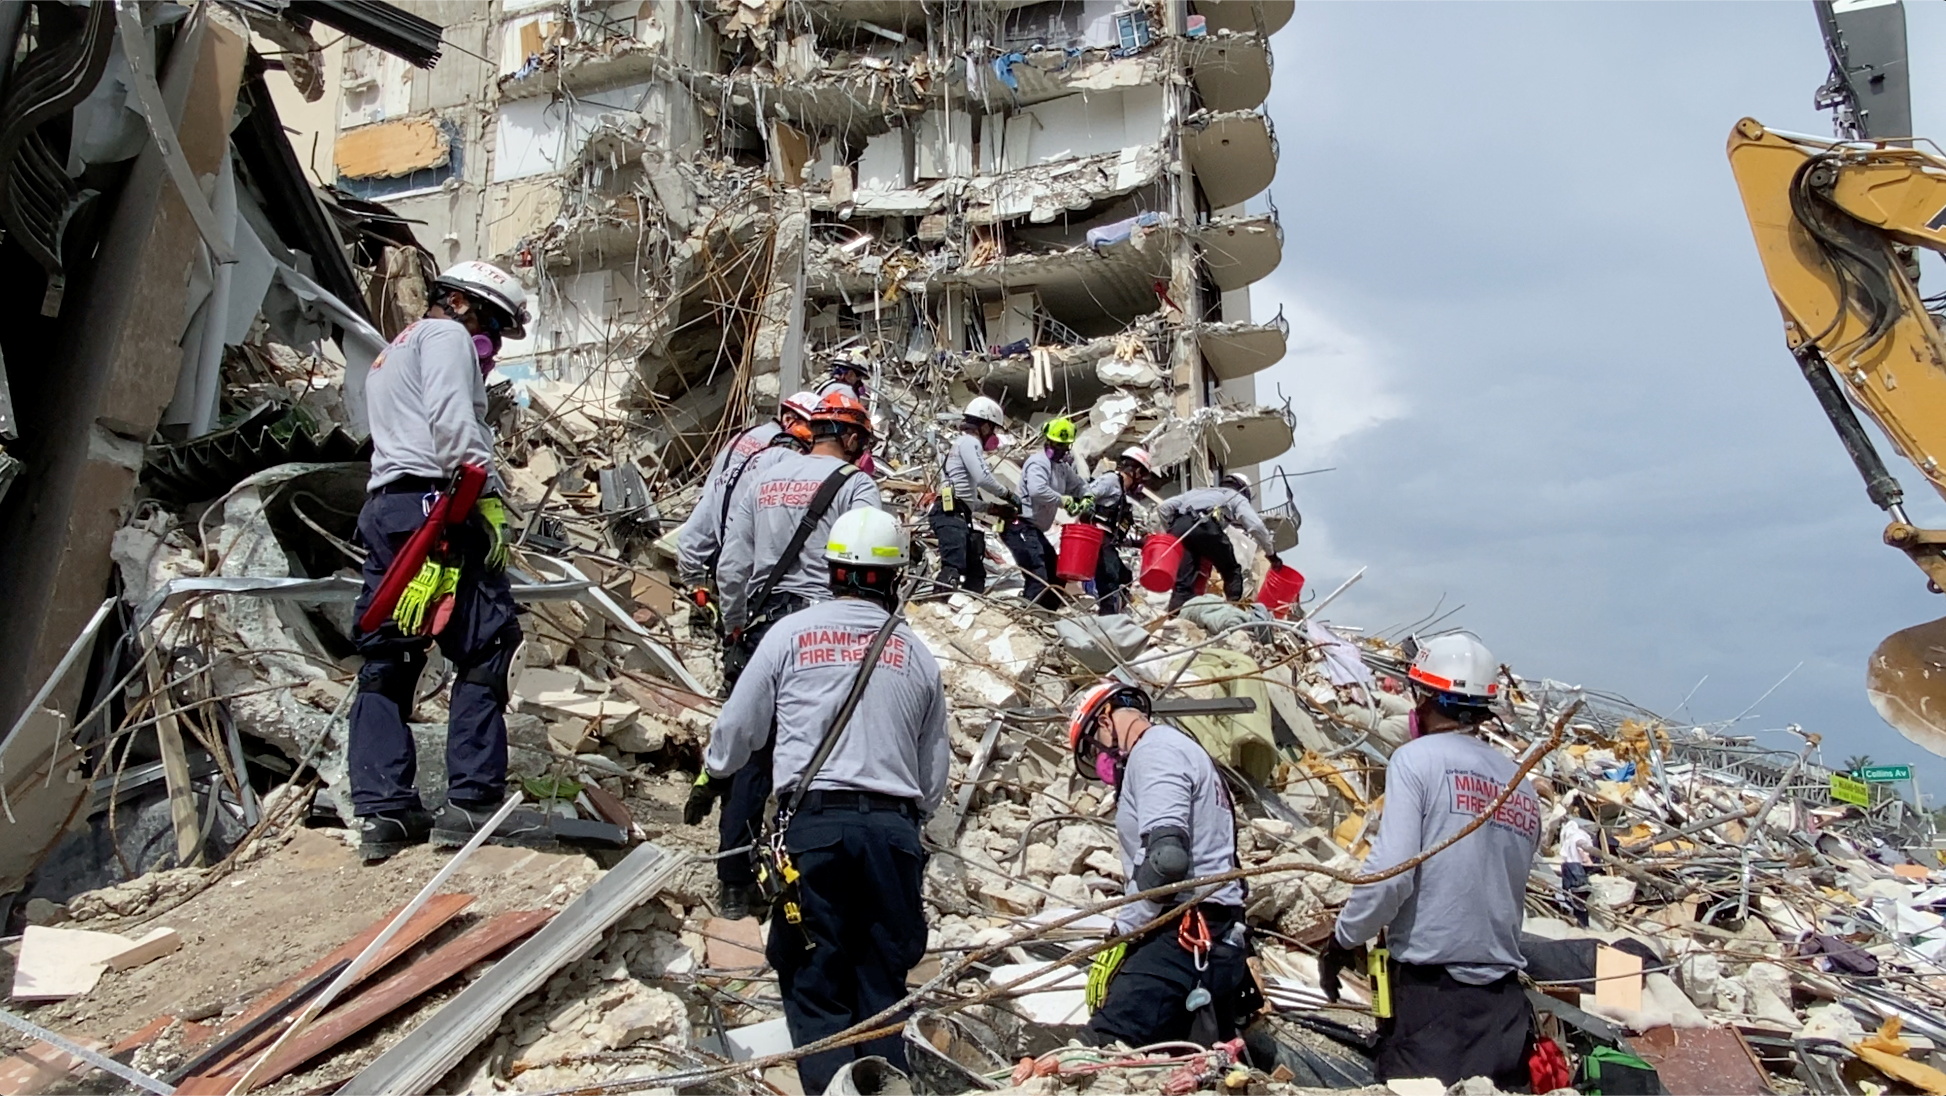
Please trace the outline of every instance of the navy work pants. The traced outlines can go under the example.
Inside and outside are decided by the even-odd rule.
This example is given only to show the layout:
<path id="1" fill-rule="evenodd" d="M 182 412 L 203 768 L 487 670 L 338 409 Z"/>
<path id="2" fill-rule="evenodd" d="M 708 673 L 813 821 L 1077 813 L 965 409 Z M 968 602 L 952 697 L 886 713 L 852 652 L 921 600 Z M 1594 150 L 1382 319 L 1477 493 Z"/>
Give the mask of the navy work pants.
<path id="1" fill-rule="evenodd" d="M 1079 1039 L 1087 1045 L 1101 1046 L 1118 1040 L 1134 1048 L 1163 1041 L 1191 1040 L 1208 1044 L 1233 1038 L 1249 1021 L 1261 1002 L 1246 962 L 1250 953 L 1243 935 L 1242 909 L 1206 904 L 1199 907 L 1208 921 L 1212 943 L 1204 968 L 1198 971 L 1196 957 L 1178 941 L 1178 922 L 1170 922 L 1130 945 L 1129 951 L 1110 983 L 1105 1001 L 1092 1014 Z M 1190 995 L 1199 985 L 1210 993 L 1209 1012 L 1201 1017 L 1185 1008 Z"/>
<path id="2" fill-rule="evenodd" d="M 1024 596 L 1030 601 L 1046 609 L 1055 610 L 1061 609 L 1060 584 L 1055 577 L 1056 552 L 1045 534 L 1025 518 L 1008 522 L 1002 533 L 1002 539 L 1024 576 Z"/>
<path id="3" fill-rule="evenodd" d="M 1099 616 L 1127 612 L 1127 590 L 1133 576 L 1127 565 L 1122 559 L 1117 548 L 1118 538 L 1113 530 L 1108 530 L 1101 548 L 1095 575 L 1097 604 Z"/>
<path id="4" fill-rule="evenodd" d="M 1226 599 L 1240 602 L 1245 594 L 1243 573 L 1233 547 L 1223 527 L 1215 519 L 1183 514 L 1174 519 L 1169 532 L 1181 540 L 1183 551 L 1168 608 L 1170 612 L 1178 611 L 1193 595 L 1202 562 L 1207 559 L 1223 580 Z"/>
<path id="5" fill-rule="evenodd" d="M 963 503 L 948 512 L 936 503 L 928 516 L 929 525 L 939 545 L 941 567 L 957 574 L 960 587 L 975 593 L 984 593 L 986 585 L 985 564 L 985 536 Z"/>
<path id="6" fill-rule="evenodd" d="M 794 1047 L 801 1046 L 844 1030 L 892 1006 L 905 996 L 907 975 L 923 956 L 928 936 L 920 892 L 926 863 L 916 808 L 854 805 L 812 807 L 815 791 L 788 827 L 786 845 L 800 874 L 798 894 L 803 920 L 796 926 L 774 913 L 765 954 L 779 977 L 785 1015 Z M 837 1071 L 856 1058 L 879 1055 L 901 1069 L 908 1068 L 902 1036 L 896 1034 L 804 1057 L 796 1066 L 805 1093 L 823 1092 Z"/>
<path id="7" fill-rule="evenodd" d="M 506 706 L 509 667 L 522 636 L 507 576 L 485 566 L 490 534 L 477 513 L 447 534 L 462 566 L 450 620 L 436 640 L 457 674 L 450 699 L 446 754 L 449 801 L 471 805 L 498 804 L 504 797 L 507 767 Z M 416 687 L 434 637 L 403 635 L 389 618 L 376 631 L 358 633 L 355 644 L 363 658 L 349 720 L 348 764 L 354 810 L 361 817 L 422 807 L 416 784 L 416 746 L 407 724 L 415 702 Z M 426 519 L 426 493 L 415 489 L 368 495 L 357 520 L 357 539 L 368 551 L 354 616 L 363 614 L 397 552 Z"/>
<path id="8" fill-rule="evenodd" d="M 733 775 L 719 815 L 719 852 L 754 843 L 760 832 L 764 810 L 772 789 L 772 749 L 768 741 Z M 794 594 L 774 594 L 767 603 L 768 611 L 759 613 L 737 641 L 726 641 L 724 656 L 725 696 L 730 693 L 764 636 L 780 619 L 809 605 L 808 600 Z M 755 883 L 755 860 L 748 854 L 717 858 L 716 867 L 719 882 L 730 885 L 750 885 Z"/>

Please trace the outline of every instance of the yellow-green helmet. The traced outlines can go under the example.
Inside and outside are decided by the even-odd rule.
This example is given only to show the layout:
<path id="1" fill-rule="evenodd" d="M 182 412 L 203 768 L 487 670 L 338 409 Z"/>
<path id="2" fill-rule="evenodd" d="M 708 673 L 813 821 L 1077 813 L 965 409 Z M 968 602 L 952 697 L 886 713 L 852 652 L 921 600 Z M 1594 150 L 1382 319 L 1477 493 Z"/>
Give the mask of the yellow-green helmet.
<path id="1" fill-rule="evenodd" d="M 1044 436 L 1048 442 L 1058 445 L 1072 445 L 1077 438 L 1077 429 L 1072 419 L 1061 417 L 1048 422 L 1044 428 Z"/>

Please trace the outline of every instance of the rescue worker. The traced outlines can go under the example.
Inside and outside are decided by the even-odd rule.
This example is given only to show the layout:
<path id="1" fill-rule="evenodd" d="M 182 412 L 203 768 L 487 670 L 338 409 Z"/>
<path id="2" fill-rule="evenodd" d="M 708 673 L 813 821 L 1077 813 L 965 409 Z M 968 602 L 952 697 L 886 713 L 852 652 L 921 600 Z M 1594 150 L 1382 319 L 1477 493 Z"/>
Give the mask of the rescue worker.
<path id="1" fill-rule="evenodd" d="M 985 592 L 985 535 L 976 522 L 976 515 L 990 508 L 979 496 L 983 490 L 1005 502 L 1017 504 L 1017 495 L 994 476 L 984 455 L 997 449 L 1006 418 L 998 401 L 980 395 L 966 404 L 961 429 L 944 459 L 940 495 L 927 518 L 939 546 L 941 564 L 937 579 L 938 586 L 947 590 L 963 588 L 978 594 Z"/>
<path id="2" fill-rule="evenodd" d="M 1204 561 L 1209 561 L 1222 579 L 1227 599 L 1238 604 L 1245 602 L 1244 573 L 1225 530 L 1233 524 L 1239 527 L 1269 555 L 1274 555 L 1275 545 L 1270 531 L 1252 506 L 1251 486 L 1244 474 L 1232 472 L 1221 477 L 1217 486 L 1190 490 L 1162 502 L 1157 515 L 1165 530 L 1181 542 L 1183 553 L 1167 610 L 1177 612 L 1192 596 Z"/>
<path id="3" fill-rule="evenodd" d="M 1377 1080 L 1432 1076 L 1447 1084 L 1482 1075 L 1504 1090 L 1527 1085 L 1532 1013 L 1518 976 L 1526 964 L 1520 945 L 1526 885 L 1540 836 L 1541 805 L 1525 781 L 1488 822 L 1462 840 L 1403 874 L 1355 888 L 1319 961 L 1322 986 L 1329 1000 L 1338 1000 L 1341 969 L 1363 970 L 1365 944 L 1383 932 L 1390 957 L 1390 1019 L 1380 1019 L 1374 1069 Z M 1371 874 L 1405 862 L 1456 833 L 1484 811 L 1516 773 L 1513 761 L 1477 735 L 1499 693 L 1498 663 L 1475 636 L 1451 632 L 1425 641 L 1414 654 L 1408 674 L 1416 703 L 1410 714 L 1410 739 L 1393 753 L 1386 770 L 1386 803 L 1378 834 L 1362 870 Z"/>
<path id="4" fill-rule="evenodd" d="M 863 655 L 897 603 L 901 574 L 910 561 L 909 539 L 893 517 L 875 508 L 850 510 L 833 524 L 824 552 L 832 598 L 796 613 L 766 635 L 714 727 L 704 760 L 708 786 L 718 785 L 764 751 L 775 727 L 774 774 L 780 805 L 777 827 L 798 878 L 783 900 L 794 901 L 802 919 L 792 923 L 788 906 L 772 918 L 765 955 L 778 975 L 788 1029 L 796 1047 L 836 1033 L 895 1004 L 905 996 L 907 975 L 925 953 L 928 931 L 920 893 L 927 859 L 921 843 L 921 825 L 943 800 L 949 771 L 948 708 L 937 664 L 923 641 L 903 622 L 896 625 L 865 683 L 858 705 L 822 766 L 806 778 L 806 769 L 860 672 Z M 878 1055 L 905 1069 L 904 1040 L 897 1034 L 805 1057 L 796 1065 L 805 1093 L 824 1092 L 836 1072 L 856 1057 Z M 784 815 L 800 782 L 807 792 L 794 815 Z"/>
<path id="5" fill-rule="evenodd" d="M 1071 449 L 1078 432 L 1072 420 L 1064 417 L 1051 420 L 1043 427 L 1044 443 L 1041 450 L 1029 456 L 1022 466 L 1020 495 L 1022 514 L 1006 522 L 1001 537 L 1025 577 L 1024 598 L 1044 608 L 1061 608 L 1060 585 L 1055 576 L 1056 553 L 1046 534 L 1055 524 L 1056 515 L 1083 488 L 1083 482 L 1073 463 Z"/>
<path id="6" fill-rule="evenodd" d="M 432 638 L 424 634 L 425 598 L 408 589 L 392 619 L 354 637 L 363 661 L 349 715 L 348 768 L 363 860 L 374 863 L 430 838 L 442 845 L 463 845 L 503 802 L 508 758 L 505 719 L 510 663 L 522 636 L 505 570 L 510 545 L 506 510 L 493 476 L 470 517 L 447 535 L 460 563 L 450 618 L 436 639 L 454 671 L 446 746 L 447 795 L 436 819 L 424 809 L 416 784 L 416 749 L 408 723 Z M 448 489 L 462 463 L 492 470 L 493 448 L 483 380 L 503 339 L 524 337 L 528 316 L 525 291 L 510 274 L 488 263 L 471 261 L 454 265 L 437 277 L 425 316 L 402 331 L 372 364 L 365 393 L 373 450 L 367 497 L 357 520 L 357 541 L 368 550 L 354 619 L 364 614 L 399 549 L 423 526 L 435 495 Z"/>
<path id="7" fill-rule="evenodd" d="M 734 437 L 713 461 L 695 507 L 677 534 L 678 580 L 691 587 L 692 631 L 720 631 L 721 617 L 713 576 L 719 560 L 723 532 L 734 491 L 764 455 L 782 448 L 807 451 L 810 441 L 809 417 L 815 410 L 819 398 L 806 390 L 781 401 L 776 419 L 751 426 Z"/>
<path id="8" fill-rule="evenodd" d="M 1117 461 L 1115 467 L 1090 481 L 1072 512 L 1101 527 L 1104 533 L 1095 575 L 1097 607 L 1100 616 L 1127 612 L 1126 590 L 1134 577 L 1118 552 L 1127 538 L 1134 517 L 1132 496 L 1143 489 L 1154 470 L 1149 455 L 1141 447 L 1129 447 Z"/>
<path id="9" fill-rule="evenodd" d="M 824 398 L 810 419 L 813 441 L 808 454 L 786 453 L 770 459 L 736 492 L 718 573 L 728 631 L 724 649 L 725 694 L 731 695 L 747 663 L 768 630 L 786 616 L 831 595 L 823 547 L 838 516 L 859 507 L 880 507 L 881 497 L 875 482 L 854 463 L 872 444 L 871 423 L 861 404 L 836 392 Z M 760 744 L 726 789 L 712 787 L 713 780 L 700 779 L 685 807 L 685 820 L 693 825 L 705 818 L 719 794 L 726 800 L 719 823 L 720 851 L 741 847 L 754 841 L 771 788 L 769 746 Z M 733 921 L 748 916 L 757 881 L 750 857 L 730 856 L 717 858 L 720 915 Z M 810 513 L 828 481 L 835 483 L 819 513 Z"/>
<path id="10" fill-rule="evenodd" d="M 821 383 L 816 391 L 820 398 L 835 393 L 840 393 L 862 403 L 869 397 L 870 366 L 864 350 L 854 348 L 845 352 L 831 364 L 826 380 Z"/>
<path id="11" fill-rule="evenodd" d="M 1070 745 L 1078 774 L 1105 782 L 1117 791 L 1116 829 L 1128 894 L 1238 868 L 1232 800 L 1210 756 L 1194 737 L 1170 725 L 1153 722 L 1151 697 L 1141 688 L 1109 680 L 1090 689 L 1079 702 L 1069 728 Z M 1208 1045 L 1234 1037 L 1263 1003 L 1247 964 L 1250 953 L 1244 916 L 1246 889 L 1234 879 L 1199 892 L 1129 903 L 1115 911 L 1115 933 L 1132 932 L 1193 897 L 1197 903 L 1183 914 L 1137 938 L 1099 953 L 1090 971 L 1086 992 L 1092 1015 L 1080 1038 L 1084 1044 L 1099 1046 L 1118 1041 L 1133 1047 L 1183 1039 Z"/>

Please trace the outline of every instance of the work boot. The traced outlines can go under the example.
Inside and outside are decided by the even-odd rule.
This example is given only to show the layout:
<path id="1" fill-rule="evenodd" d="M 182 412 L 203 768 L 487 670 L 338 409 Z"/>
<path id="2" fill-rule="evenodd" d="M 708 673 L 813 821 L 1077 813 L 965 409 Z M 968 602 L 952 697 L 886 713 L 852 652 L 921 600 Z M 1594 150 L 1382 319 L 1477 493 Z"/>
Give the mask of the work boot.
<path id="1" fill-rule="evenodd" d="M 751 915 L 751 906 L 760 897 L 755 884 L 743 884 L 719 883 L 719 913 L 722 918 L 733 921 L 745 919 Z"/>
<path id="2" fill-rule="evenodd" d="M 360 818 L 360 856 L 365 863 L 370 864 L 381 862 L 411 846 L 426 843 L 433 827 L 433 815 L 422 809 L 415 808 L 399 811 L 391 811 Z"/>
<path id="3" fill-rule="evenodd" d="M 471 840 L 502 806 L 498 803 L 463 803 L 450 801 L 441 808 L 431 827 L 431 841 L 435 847 L 450 848 L 462 846 Z M 488 841 L 496 844 L 529 845 L 549 843 L 544 817 L 536 811 L 514 810 Z"/>

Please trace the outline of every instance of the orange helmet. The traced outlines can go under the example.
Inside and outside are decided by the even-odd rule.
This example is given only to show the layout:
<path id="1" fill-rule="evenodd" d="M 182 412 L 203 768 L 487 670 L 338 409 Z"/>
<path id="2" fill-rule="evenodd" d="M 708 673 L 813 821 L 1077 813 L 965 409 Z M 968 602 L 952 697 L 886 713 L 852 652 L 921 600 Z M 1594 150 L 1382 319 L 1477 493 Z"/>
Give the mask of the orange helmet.
<path id="1" fill-rule="evenodd" d="M 836 432 L 830 427 L 841 426 L 850 426 L 862 431 L 869 437 L 873 435 L 873 425 L 869 414 L 863 403 L 852 397 L 839 392 L 833 392 L 824 396 L 811 418 L 814 433 Z"/>
<path id="2" fill-rule="evenodd" d="M 1100 714 L 1109 707 L 1134 707 L 1146 715 L 1152 714 L 1152 702 L 1145 690 L 1116 680 L 1104 680 L 1083 693 L 1075 708 L 1069 724 L 1068 737 L 1077 772 L 1085 778 L 1101 779 L 1095 762 L 1101 748 L 1092 733 L 1093 725 Z"/>

